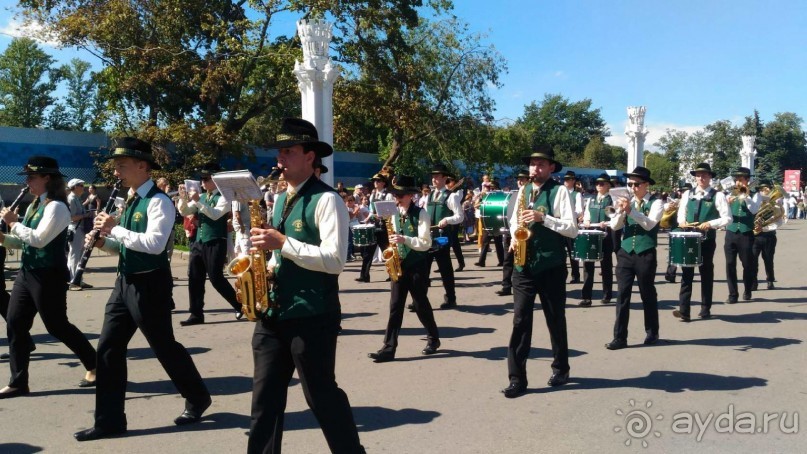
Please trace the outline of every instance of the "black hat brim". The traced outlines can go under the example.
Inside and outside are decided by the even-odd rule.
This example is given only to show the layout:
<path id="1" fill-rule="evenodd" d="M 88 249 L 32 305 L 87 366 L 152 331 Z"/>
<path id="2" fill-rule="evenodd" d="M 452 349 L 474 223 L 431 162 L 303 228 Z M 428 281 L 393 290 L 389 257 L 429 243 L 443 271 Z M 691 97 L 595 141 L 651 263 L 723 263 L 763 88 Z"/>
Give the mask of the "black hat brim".
<path id="1" fill-rule="evenodd" d="M 532 158 L 536 158 L 545 159 L 555 164 L 555 169 L 553 173 L 558 173 L 563 169 L 563 165 L 552 157 L 548 155 L 541 153 L 536 153 L 529 156 L 522 157 L 522 163 L 529 165 Z"/>
<path id="2" fill-rule="evenodd" d="M 647 182 L 651 185 L 655 185 L 657 183 L 652 178 L 645 176 L 641 174 L 631 173 L 625 173 L 624 176 L 628 178 L 632 177 L 642 179 L 642 180 Z"/>
<path id="3" fill-rule="evenodd" d="M 331 145 L 325 142 L 317 141 L 295 140 L 280 140 L 268 145 L 267 147 L 275 149 L 288 148 L 298 145 L 302 145 L 305 151 L 314 151 L 317 156 L 323 158 L 333 154 L 333 149 Z"/>
<path id="4" fill-rule="evenodd" d="M 386 191 L 389 193 L 395 195 L 416 194 L 420 192 L 419 188 L 413 187 L 397 187 L 393 185 Z"/>
<path id="5" fill-rule="evenodd" d="M 154 159 L 150 153 L 146 153 L 140 152 L 136 150 L 120 149 L 116 149 L 111 155 L 100 158 L 102 160 L 110 160 L 116 158 L 126 157 L 130 157 L 136 159 L 147 162 L 151 165 L 152 170 L 161 170 L 162 168 Z"/>
<path id="6" fill-rule="evenodd" d="M 46 168 L 38 171 L 25 171 L 17 173 L 17 175 L 54 175 L 64 177 L 68 175 L 62 174 L 58 169 Z"/>
<path id="7" fill-rule="evenodd" d="M 712 178 L 716 178 L 717 176 L 718 175 L 714 172 L 709 170 L 703 169 L 696 169 L 689 172 L 691 176 L 695 176 L 697 172 L 709 172 Z"/>

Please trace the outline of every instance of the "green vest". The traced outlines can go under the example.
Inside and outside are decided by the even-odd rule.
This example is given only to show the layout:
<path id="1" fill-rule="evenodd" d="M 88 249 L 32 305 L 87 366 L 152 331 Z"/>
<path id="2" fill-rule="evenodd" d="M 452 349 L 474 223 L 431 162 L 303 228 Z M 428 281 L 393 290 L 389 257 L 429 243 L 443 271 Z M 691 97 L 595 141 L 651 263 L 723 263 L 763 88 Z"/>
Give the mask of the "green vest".
<path id="1" fill-rule="evenodd" d="M 228 217 L 226 214 L 215 220 L 198 211 L 199 227 L 197 237 L 197 241 L 204 243 L 212 240 L 226 238 L 227 236 L 227 225 Z M 215 207 L 222 195 L 218 193 L 212 195 L 206 193 L 200 197 L 200 202 L 211 207 Z"/>
<path id="2" fill-rule="evenodd" d="M 592 199 L 588 205 L 588 209 L 590 217 L 590 224 L 597 224 L 604 221 L 608 221 L 609 219 L 606 214 L 606 208 L 612 205 L 612 199 L 610 195 L 605 195 L 600 202 L 597 202 L 596 197 Z"/>
<path id="3" fill-rule="evenodd" d="M 732 223 L 726 227 L 727 231 L 739 233 L 745 233 L 752 232 L 754 227 L 754 215 L 749 210 L 745 201 L 738 198 L 735 198 L 730 205 L 730 208 L 733 219 Z M 748 196 L 751 197 L 753 193 Z"/>
<path id="4" fill-rule="evenodd" d="M 275 269 L 275 286 L 270 297 L 279 305 L 278 319 L 283 320 L 310 317 L 324 314 L 340 312 L 338 275 L 305 269 L 296 264 L 293 260 L 282 257 L 280 250 L 273 251 L 277 261 Z M 321 245 L 320 234 L 315 217 L 316 206 L 323 193 L 334 192 L 334 189 L 312 176 L 305 184 L 297 196 L 297 201 L 291 209 L 283 225 L 283 233 L 288 237 L 299 241 L 317 246 Z M 280 222 L 289 192 L 284 192 L 277 198 L 273 211 L 273 219 L 277 225 Z M 342 241 L 348 241 L 346 236 Z M 330 213 L 329 217 L 337 214 Z"/>
<path id="5" fill-rule="evenodd" d="M 123 275 L 170 268 L 166 247 L 158 254 L 152 254 L 130 250 L 121 244 L 118 269 L 119 273 Z M 144 199 L 138 196 L 124 210 L 121 219 L 121 224 L 123 228 L 136 233 L 146 233 L 148 221 L 147 214 L 147 208 L 152 198 L 166 195 L 154 184 Z M 174 212 L 165 215 L 174 218 Z"/>
<path id="6" fill-rule="evenodd" d="M 398 215 L 394 219 L 398 220 L 395 231 L 405 236 L 414 237 L 418 237 L 418 225 L 421 208 L 412 203 L 407 211 L 405 219 L 401 221 Z M 405 271 L 411 270 L 416 265 L 424 261 L 428 256 L 428 251 L 417 251 L 412 249 L 404 244 L 398 245 L 402 262 L 402 269 Z"/>
<path id="7" fill-rule="evenodd" d="M 710 188 L 704 197 L 699 200 L 693 199 L 694 192 L 690 192 L 690 197 L 687 204 L 686 213 L 686 222 L 689 223 L 697 222 L 702 223 L 714 220 L 720 217 L 715 201 L 716 189 Z M 706 239 L 713 240 L 716 238 L 716 229 L 709 229 L 706 234 Z M 696 219 L 696 212 L 698 215 Z"/>
<path id="8" fill-rule="evenodd" d="M 539 223 L 532 222 L 528 227 L 532 233 L 527 243 L 527 254 L 525 266 L 515 266 L 517 271 L 529 273 L 534 276 L 549 269 L 559 266 L 565 266 L 566 255 L 565 250 L 565 237 Z M 532 202 L 532 210 L 541 207 L 545 210 L 545 215 L 552 216 L 554 203 L 558 190 L 565 190 L 564 186 L 551 180 L 544 183 L 536 200 Z M 530 183 L 523 188 L 528 206 L 534 185 Z M 519 210 L 518 205 L 514 209 Z"/>
<path id="9" fill-rule="evenodd" d="M 444 218 L 453 216 L 455 213 L 449 209 L 446 203 L 449 195 L 448 190 L 444 188 L 441 192 L 437 200 L 434 200 L 434 195 L 430 194 L 427 206 L 427 210 L 430 219 L 431 225 L 437 225 L 438 222 Z"/>
<path id="10" fill-rule="evenodd" d="M 67 260 L 65 252 L 67 245 L 67 227 L 55 237 L 55 238 L 42 248 L 37 248 L 23 242 L 21 260 L 21 266 L 26 269 L 57 268 L 67 268 Z M 62 203 L 57 201 L 47 201 L 40 204 L 34 212 L 31 212 L 30 205 L 23 221 L 23 225 L 32 229 L 37 228 L 43 216 L 45 208 L 48 203 Z"/>
<path id="11" fill-rule="evenodd" d="M 649 231 L 646 230 L 629 216 L 627 216 L 626 222 L 623 233 L 621 248 L 629 253 L 633 252 L 639 254 L 656 247 L 657 243 L 657 234 L 660 228 L 658 223 Z M 644 205 L 640 211 L 647 217 L 656 198 L 651 197 Z M 632 209 L 638 210 L 637 202 L 633 202 Z"/>

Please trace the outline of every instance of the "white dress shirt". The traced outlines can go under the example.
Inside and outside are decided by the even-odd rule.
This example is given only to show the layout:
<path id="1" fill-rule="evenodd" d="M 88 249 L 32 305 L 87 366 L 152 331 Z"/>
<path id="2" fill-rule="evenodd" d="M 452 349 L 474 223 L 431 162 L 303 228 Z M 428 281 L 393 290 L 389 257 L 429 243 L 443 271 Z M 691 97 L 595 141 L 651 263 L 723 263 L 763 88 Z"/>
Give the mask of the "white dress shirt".
<path id="1" fill-rule="evenodd" d="M 626 216 L 625 212 L 620 212 L 610 220 L 610 225 L 613 231 L 623 228 L 626 222 L 626 217 L 629 216 L 644 229 L 648 231 L 653 229 L 660 220 L 663 214 L 663 204 L 662 200 L 657 198 L 653 201 L 647 217 L 639 210 L 633 208 L 634 202 L 638 200 L 634 195 L 631 200 L 632 207 L 629 214 Z M 642 198 L 646 204 L 650 198 L 649 193 Z"/>
<path id="2" fill-rule="evenodd" d="M 291 260 L 299 266 L 308 270 L 333 274 L 338 274 L 342 272 L 347 256 L 348 242 L 349 215 L 345 203 L 337 193 L 329 191 L 321 195 L 315 208 L 315 224 L 319 231 L 321 242 L 319 246 L 309 244 L 287 236 L 285 242 L 280 251 L 284 260 Z M 303 188 L 304 182 L 293 188 L 289 188 L 288 198 Z M 277 266 L 276 255 L 275 253 L 269 261 L 269 268 Z"/>
<path id="3" fill-rule="evenodd" d="M 553 206 L 553 210 L 554 216 L 545 214 L 543 223 L 544 227 L 548 228 L 568 238 L 575 238 L 578 234 L 578 226 L 577 219 L 572 209 L 569 191 L 564 187 L 557 191 Z M 510 220 L 510 231 L 512 239 L 516 228 L 519 226 L 518 221 L 518 215 L 519 207 L 516 205 Z M 517 196 L 516 203 L 520 200 L 521 195 L 526 186 L 519 189 Z M 510 244 L 515 245 L 515 239 Z M 533 183 L 533 187 L 538 186 Z M 530 198 L 525 199 L 529 202 Z"/>
<path id="4" fill-rule="evenodd" d="M 175 208 L 170 198 L 163 193 L 158 193 L 150 199 L 146 211 L 147 223 L 146 232 L 140 233 L 129 230 L 120 225 L 115 226 L 105 240 L 102 250 L 112 253 L 120 253 L 120 246 L 133 251 L 157 255 L 164 251 L 173 228 L 175 217 Z M 152 180 L 148 180 L 135 191 L 140 198 L 144 198 L 155 184 Z"/>
<path id="5" fill-rule="evenodd" d="M 725 195 L 721 191 L 716 191 L 713 201 L 719 214 L 719 218 L 708 221 L 711 229 L 718 229 L 729 225 L 732 221 L 732 215 Z M 677 221 L 679 225 L 683 225 L 686 221 L 687 211 L 687 206 L 690 198 L 699 199 L 705 197 L 710 188 L 704 190 L 698 186 L 684 193 L 681 198 L 677 214 Z"/>
<path id="6" fill-rule="evenodd" d="M 6 234 L 3 244 L 6 248 L 17 249 L 22 248 L 24 243 L 36 248 L 42 248 L 49 244 L 53 240 L 71 224 L 71 218 L 69 210 L 65 203 L 54 201 L 50 201 L 45 206 L 42 217 L 36 229 L 24 226 L 22 222 L 18 222 L 14 224 L 9 234 Z M 47 193 L 40 195 L 40 206 L 45 203 Z M 26 212 L 26 216 L 31 209 L 32 203 Z"/>
<path id="7" fill-rule="evenodd" d="M 421 208 L 418 220 L 418 232 L 417 237 L 412 237 L 404 235 L 404 242 L 403 244 L 413 250 L 420 251 L 427 251 L 430 247 L 432 243 L 430 228 L 431 226 L 429 216 L 427 210 Z M 395 232 L 401 232 L 401 227 L 400 217 L 403 210 L 399 207 L 399 212 L 392 216 L 393 227 Z"/>
<path id="8" fill-rule="evenodd" d="M 177 208 L 183 216 L 198 213 L 204 214 L 210 219 L 215 221 L 231 211 L 231 204 L 223 196 L 219 197 L 218 201 L 214 207 L 202 202 L 205 198 L 205 194 L 200 194 L 200 201 L 195 201 L 179 198 L 177 204 Z M 218 189 L 214 189 L 211 195 L 218 194 Z"/>

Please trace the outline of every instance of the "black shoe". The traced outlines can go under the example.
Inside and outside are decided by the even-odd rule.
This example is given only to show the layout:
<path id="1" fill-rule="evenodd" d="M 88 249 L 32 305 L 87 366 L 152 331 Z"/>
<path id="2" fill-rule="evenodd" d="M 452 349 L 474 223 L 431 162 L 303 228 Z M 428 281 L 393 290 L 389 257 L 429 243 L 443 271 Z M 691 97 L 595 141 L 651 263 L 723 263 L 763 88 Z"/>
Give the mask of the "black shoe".
<path id="1" fill-rule="evenodd" d="M 605 344 L 605 347 L 610 350 L 617 350 L 625 348 L 627 348 L 627 341 L 623 339 L 614 339 L 609 343 Z"/>
<path id="2" fill-rule="evenodd" d="M 6 360 L 10 359 L 10 354 L 8 353 L 3 353 L 1 354 L 0 355 L 0 360 Z"/>
<path id="3" fill-rule="evenodd" d="M 774 289 L 775 287 L 773 282 L 767 282 L 767 289 L 770 290 Z"/>
<path id="4" fill-rule="evenodd" d="M 485 267 L 485 264 L 484 264 L 480 262 L 476 262 L 475 261 L 474 266 L 479 267 Z"/>
<path id="5" fill-rule="evenodd" d="M 205 410 L 209 408 L 212 402 L 209 396 L 205 402 L 197 409 L 192 410 L 186 409 L 176 418 L 174 420 L 175 425 L 185 425 L 199 422 L 200 421 Z"/>
<path id="6" fill-rule="evenodd" d="M 589 299 L 584 299 L 580 301 L 579 306 L 584 307 L 588 307 L 592 306 L 592 301 Z"/>
<path id="7" fill-rule="evenodd" d="M 709 309 L 702 309 L 699 314 L 699 318 L 703 319 L 707 319 L 711 318 L 711 314 Z"/>
<path id="8" fill-rule="evenodd" d="M 758 291 L 758 283 L 755 282 L 752 286 L 751 290 L 754 291 Z"/>
<path id="9" fill-rule="evenodd" d="M 464 264 L 463 264 L 459 266 L 453 271 L 457 272 L 460 272 L 464 270 Z"/>
<path id="10" fill-rule="evenodd" d="M 604 305 L 606 304 L 610 304 L 611 302 L 611 297 L 609 296 L 610 297 L 605 297 L 599 302 Z"/>
<path id="11" fill-rule="evenodd" d="M 385 280 L 385 282 L 391 282 L 391 277 L 387 277 Z M 370 280 L 366 281 L 369 282 L 369 281 Z"/>
<path id="12" fill-rule="evenodd" d="M 500 267 L 504 266 L 503 265 L 503 264 L 504 263 L 500 262 L 495 266 Z"/>
<path id="13" fill-rule="evenodd" d="M 6 399 L 18 397 L 30 394 L 30 389 L 26 386 L 20 387 L 10 391 L 0 393 L 0 399 Z"/>
<path id="14" fill-rule="evenodd" d="M 675 276 L 673 276 L 665 275 L 665 280 L 670 283 L 675 283 L 676 281 L 676 280 Z"/>
<path id="15" fill-rule="evenodd" d="M 724 302 L 727 304 L 735 304 L 739 301 L 735 298 L 730 297 Z"/>
<path id="16" fill-rule="evenodd" d="M 581 281 L 579 277 L 575 277 L 577 278 L 572 278 L 572 280 L 568 283 L 573 284 L 577 284 L 581 283 Z"/>
<path id="17" fill-rule="evenodd" d="M 569 379 L 569 372 L 563 373 L 553 373 L 550 377 L 547 383 L 550 386 L 554 387 L 563 385 L 568 383 Z"/>
<path id="18" fill-rule="evenodd" d="M 506 398 L 515 398 L 520 396 L 524 394 L 526 390 L 526 386 L 519 383 L 513 383 L 511 382 L 508 387 L 501 390 Z"/>
<path id="19" fill-rule="evenodd" d="M 512 295 L 512 293 L 511 289 L 502 289 L 500 290 L 495 292 L 497 295 L 502 296 L 507 296 Z"/>
<path id="20" fill-rule="evenodd" d="M 190 317 L 186 320 L 180 321 L 180 325 L 183 326 L 189 326 L 203 324 L 205 319 L 193 317 Z"/>
<path id="21" fill-rule="evenodd" d="M 369 277 L 365 278 L 366 277 L 360 277 L 355 279 L 355 281 L 359 282 L 363 282 L 368 283 L 370 282 Z"/>
<path id="22" fill-rule="evenodd" d="M 643 343 L 645 344 L 643 345 L 652 345 L 656 343 L 659 339 L 659 338 L 658 334 L 652 333 L 648 333 L 650 334 L 647 334 L 645 339 Z"/>
<path id="23" fill-rule="evenodd" d="M 407 309 L 411 312 L 416 312 L 416 310 L 413 303 L 411 303 L 407 305 Z"/>
<path id="24" fill-rule="evenodd" d="M 744 292 L 743 296 L 743 300 L 746 301 L 751 301 L 752 299 L 752 293 L 750 292 Z"/>
<path id="25" fill-rule="evenodd" d="M 376 363 L 381 363 L 386 362 L 393 361 L 395 357 L 395 353 L 391 351 L 385 350 L 380 350 L 377 352 L 368 354 L 368 357 L 372 359 Z"/>
<path id="26" fill-rule="evenodd" d="M 440 305 L 440 309 L 449 309 L 456 308 L 457 304 L 456 299 L 452 298 L 453 299 L 444 298 L 444 302 Z"/>
<path id="27" fill-rule="evenodd" d="M 683 314 L 680 310 L 674 310 L 673 313 L 672 313 L 674 317 L 679 319 L 683 322 L 690 322 L 690 316 L 688 315 Z"/>
<path id="28" fill-rule="evenodd" d="M 91 387 L 95 387 L 96 385 L 96 380 L 90 381 L 85 379 L 81 379 L 78 385 L 78 387 L 84 388 Z"/>
<path id="29" fill-rule="evenodd" d="M 74 438 L 78 441 L 89 441 L 112 437 L 125 434 L 127 430 L 126 428 L 116 429 L 106 429 L 94 427 L 89 429 L 84 430 L 74 433 Z"/>
<path id="30" fill-rule="evenodd" d="M 433 340 L 435 341 L 430 341 L 428 342 L 426 347 L 422 350 L 422 354 L 425 355 L 431 355 L 437 352 L 438 348 L 442 345 L 441 344 L 439 340 Z"/>

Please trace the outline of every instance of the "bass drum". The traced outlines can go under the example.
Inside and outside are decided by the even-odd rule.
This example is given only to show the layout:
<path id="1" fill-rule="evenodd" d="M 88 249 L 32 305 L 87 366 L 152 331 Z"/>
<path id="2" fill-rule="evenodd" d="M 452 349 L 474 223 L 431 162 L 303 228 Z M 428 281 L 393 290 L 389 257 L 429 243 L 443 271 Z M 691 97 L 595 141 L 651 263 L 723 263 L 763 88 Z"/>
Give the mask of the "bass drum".
<path id="1" fill-rule="evenodd" d="M 495 236 L 499 236 L 508 232 L 510 227 L 509 221 L 514 211 L 517 198 L 517 191 L 504 192 L 502 191 L 494 191 L 485 195 L 480 206 L 480 216 L 483 228 Z"/>

